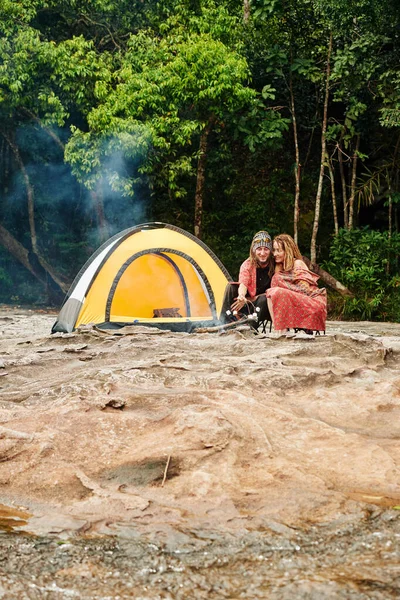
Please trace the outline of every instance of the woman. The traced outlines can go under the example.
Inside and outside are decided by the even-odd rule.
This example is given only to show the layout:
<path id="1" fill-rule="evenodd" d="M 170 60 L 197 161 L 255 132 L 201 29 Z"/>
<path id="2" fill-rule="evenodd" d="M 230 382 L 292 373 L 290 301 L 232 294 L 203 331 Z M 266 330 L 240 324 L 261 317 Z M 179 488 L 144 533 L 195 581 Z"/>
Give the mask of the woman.
<path id="1" fill-rule="evenodd" d="M 239 274 L 239 284 L 229 284 L 226 290 L 223 305 L 221 319 L 225 321 L 229 321 L 232 315 L 247 315 L 257 312 L 258 319 L 252 326 L 257 329 L 259 322 L 270 320 L 265 292 L 270 287 L 271 281 L 274 271 L 274 263 L 272 255 L 272 240 L 269 234 L 265 231 L 260 231 L 254 235 L 250 248 L 249 258 L 242 263 Z"/>
<path id="2" fill-rule="evenodd" d="M 275 261 L 275 273 L 271 282 L 271 287 L 267 292 L 267 300 L 275 331 L 282 334 L 289 329 L 303 329 L 313 331 L 325 331 L 326 325 L 327 301 L 325 288 L 318 288 L 317 282 L 318 276 L 310 271 L 302 259 L 300 251 L 292 237 L 286 234 L 282 234 L 275 237 L 273 243 L 273 254 Z"/>

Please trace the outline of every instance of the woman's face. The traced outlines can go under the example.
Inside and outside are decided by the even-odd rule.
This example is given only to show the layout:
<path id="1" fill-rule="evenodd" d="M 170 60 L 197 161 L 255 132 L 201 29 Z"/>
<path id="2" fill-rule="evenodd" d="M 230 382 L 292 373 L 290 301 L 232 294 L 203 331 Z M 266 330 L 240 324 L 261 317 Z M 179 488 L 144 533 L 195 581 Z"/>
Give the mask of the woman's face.
<path id="1" fill-rule="evenodd" d="M 273 253 L 275 261 L 275 263 L 279 264 L 283 264 L 285 259 L 285 252 L 282 246 L 279 242 L 274 241 L 273 246 Z"/>
<path id="2" fill-rule="evenodd" d="M 267 263 L 271 253 L 270 249 L 266 247 L 259 247 L 254 251 L 256 257 L 258 261 L 261 265 Z"/>

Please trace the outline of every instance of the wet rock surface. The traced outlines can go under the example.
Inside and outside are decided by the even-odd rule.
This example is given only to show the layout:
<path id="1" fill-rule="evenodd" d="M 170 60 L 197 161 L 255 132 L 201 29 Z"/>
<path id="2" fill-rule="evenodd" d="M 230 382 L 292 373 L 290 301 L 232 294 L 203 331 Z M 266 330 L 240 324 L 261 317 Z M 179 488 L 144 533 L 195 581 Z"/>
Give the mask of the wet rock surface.
<path id="1" fill-rule="evenodd" d="M 179 334 L 141 327 L 105 332 L 89 326 L 71 334 L 48 334 L 56 315 L 3 307 L 0 311 L 0 489 L 1 567 L 0 598 L 126 598 L 395 598 L 399 597 L 400 487 L 400 324 L 330 322 L 325 336 L 306 339 L 277 339 L 254 335 L 246 327 L 227 333 Z"/>

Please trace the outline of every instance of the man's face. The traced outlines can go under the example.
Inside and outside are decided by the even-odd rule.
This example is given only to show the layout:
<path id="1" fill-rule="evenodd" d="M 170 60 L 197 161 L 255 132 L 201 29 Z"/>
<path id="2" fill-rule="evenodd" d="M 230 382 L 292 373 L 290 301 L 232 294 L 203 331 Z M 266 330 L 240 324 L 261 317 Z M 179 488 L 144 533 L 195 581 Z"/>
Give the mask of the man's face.
<path id="1" fill-rule="evenodd" d="M 255 255 L 259 263 L 263 265 L 267 263 L 271 252 L 269 248 L 265 247 L 260 247 L 255 250 Z"/>

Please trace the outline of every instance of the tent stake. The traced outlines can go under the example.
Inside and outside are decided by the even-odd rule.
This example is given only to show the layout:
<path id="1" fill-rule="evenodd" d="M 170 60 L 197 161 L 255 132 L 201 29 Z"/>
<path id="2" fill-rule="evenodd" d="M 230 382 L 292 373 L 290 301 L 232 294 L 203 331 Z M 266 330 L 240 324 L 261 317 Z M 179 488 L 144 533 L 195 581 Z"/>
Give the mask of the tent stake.
<path id="1" fill-rule="evenodd" d="M 168 455 L 168 457 L 164 472 L 164 474 L 162 482 L 161 487 L 163 487 L 166 480 L 168 468 L 170 463 L 171 455 Z"/>

